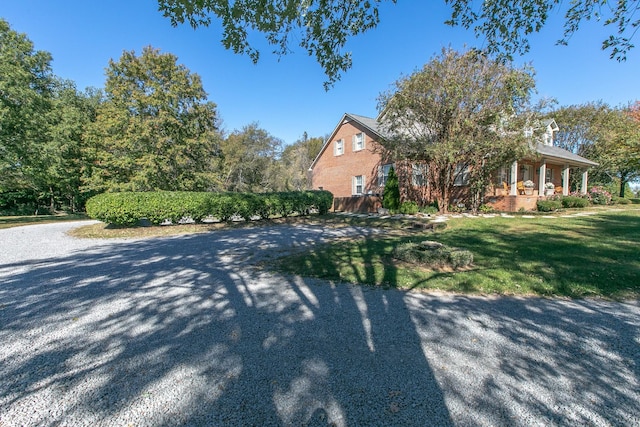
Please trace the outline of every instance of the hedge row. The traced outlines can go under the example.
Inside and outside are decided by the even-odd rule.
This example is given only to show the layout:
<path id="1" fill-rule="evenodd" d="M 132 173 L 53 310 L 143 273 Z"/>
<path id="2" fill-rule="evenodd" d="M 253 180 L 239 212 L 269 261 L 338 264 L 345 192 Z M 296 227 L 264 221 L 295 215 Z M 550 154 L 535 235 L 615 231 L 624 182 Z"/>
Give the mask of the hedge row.
<path id="1" fill-rule="evenodd" d="M 257 217 L 264 219 L 274 216 L 286 217 L 293 214 L 306 215 L 314 210 L 321 214 L 327 213 L 333 202 L 333 195 L 327 191 L 300 191 L 256 194 L 252 193 L 171 192 L 134 192 L 104 193 L 93 197 L 86 202 L 86 211 L 90 217 L 108 223 L 119 225 L 135 225 L 142 219 L 146 219 L 153 224 L 160 224 L 167 220 L 177 223 L 184 218 L 190 218 L 197 222 L 207 218 L 214 218 L 220 221 L 228 221 L 235 217 L 240 217 L 247 221 Z"/>

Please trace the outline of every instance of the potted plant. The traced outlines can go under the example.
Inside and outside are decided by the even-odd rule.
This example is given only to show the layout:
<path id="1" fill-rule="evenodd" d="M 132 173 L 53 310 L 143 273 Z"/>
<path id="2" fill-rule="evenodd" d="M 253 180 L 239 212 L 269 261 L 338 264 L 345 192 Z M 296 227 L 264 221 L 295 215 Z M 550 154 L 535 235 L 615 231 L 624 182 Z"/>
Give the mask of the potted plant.
<path id="1" fill-rule="evenodd" d="M 523 183 L 525 195 L 531 195 L 533 194 L 533 190 L 535 185 L 533 181 L 532 180 L 528 180 Z"/>
<path id="2" fill-rule="evenodd" d="M 553 183 L 551 182 L 547 182 L 545 185 L 545 196 L 550 196 L 555 194 L 555 187 Z"/>

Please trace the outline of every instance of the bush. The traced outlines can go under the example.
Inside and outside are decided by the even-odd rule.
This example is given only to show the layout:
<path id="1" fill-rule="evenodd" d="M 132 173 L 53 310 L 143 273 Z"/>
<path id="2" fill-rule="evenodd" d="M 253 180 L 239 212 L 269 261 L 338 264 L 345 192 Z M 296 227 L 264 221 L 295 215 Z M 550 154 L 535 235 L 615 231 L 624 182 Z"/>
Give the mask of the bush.
<path id="1" fill-rule="evenodd" d="M 397 176 L 393 167 L 390 167 L 389 174 L 383 190 L 383 198 L 382 203 L 383 207 L 392 211 L 396 211 L 400 206 L 400 200 L 399 185 Z"/>
<path id="2" fill-rule="evenodd" d="M 417 203 L 413 201 L 406 201 L 408 202 L 403 202 L 400 206 L 400 213 L 409 215 L 413 215 L 417 213 L 418 213 L 419 208 Z"/>
<path id="3" fill-rule="evenodd" d="M 481 204 L 478 209 L 481 213 L 486 214 L 494 212 L 494 208 L 491 206 L 487 204 Z"/>
<path id="4" fill-rule="evenodd" d="M 537 201 L 537 210 L 541 212 L 552 212 L 557 210 L 561 208 L 562 206 L 562 202 L 558 200 L 541 200 Z"/>
<path id="5" fill-rule="evenodd" d="M 603 188 L 604 187 L 597 186 L 590 188 L 589 192 L 591 200 L 594 205 L 606 205 L 611 204 L 612 198 L 612 194 Z"/>
<path id="6" fill-rule="evenodd" d="M 430 215 L 435 214 L 439 212 L 439 210 L 437 206 L 437 202 L 436 202 L 429 205 L 423 207 L 418 210 L 421 212 Z"/>
<path id="7" fill-rule="evenodd" d="M 633 203 L 631 201 L 631 200 L 624 198 L 623 198 L 616 196 L 612 196 L 612 204 L 619 204 L 624 205 Z"/>
<path id="8" fill-rule="evenodd" d="M 406 262 L 418 264 L 433 268 L 441 268 L 447 266 L 454 268 L 459 268 L 471 265 L 473 261 L 473 254 L 469 251 L 456 248 L 450 248 L 438 242 L 430 241 L 426 241 L 419 243 L 405 243 L 397 246 L 394 250 L 393 254 L 394 258 L 399 259 Z"/>
<path id="9" fill-rule="evenodd" d="M 567 208 L 584 208 L 589 206 L 589 200 L 581 197 L 573 196 L 566 196 L 561 199 L 562 207 Z"/>
<path id="10" fill-rule="evenodd" d="M 177 224 L 182 218 L 190 218 L 201 222 L 204 218 L 213 217 L 225 222 L 237 215 L 248 221 L 255 217 L 268 218 L 273 215 L 286 216 L 295 213 L 305 215 L 314 210 L 325 215 L 333 202 L 333 195 L 327 191 L 307 191 L 298 192 L 266 193 L 262 194 L 244 193 L 169 192 L 140 192 L 104 193 L 93 197 L 87 201 L 86 207 L 89 217 L 108 223 L 129 226 L 137 224 L 140 219 L 146 219 L 153 224 L 159 224 L 167 220 Z"/>

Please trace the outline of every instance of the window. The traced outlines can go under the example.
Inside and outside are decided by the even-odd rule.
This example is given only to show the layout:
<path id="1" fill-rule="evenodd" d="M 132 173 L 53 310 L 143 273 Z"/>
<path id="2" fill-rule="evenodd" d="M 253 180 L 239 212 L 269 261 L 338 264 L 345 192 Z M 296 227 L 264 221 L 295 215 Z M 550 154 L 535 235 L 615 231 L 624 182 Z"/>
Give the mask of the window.
<path id="1" fill-rule="evenodd" d="M 359 151 L 364 149 L 365 141 L 365 137 L 363 132 L 356 134 L 353 137 L 353 151 Z"/>
<path id="2" fill-rule="evenodd" d="M 470 169 L 468 165 L 460 164 L 455 166 L 454 175 L 454 186 L 463 186 L 469 184 L 469 175 Z"/>
<path id="3" fill-rule="evenodd" d="M 427 166 L 424 164 L 412 164 L 412 182 L 413 186 L 425 186 L 427 182 L 426 180 L 427 170 Z"/>
<path id="4" fill-rule="evenodd" d="M 344 141 L 341 139 L 334 142 L 334 154 L 335 156 L 339 156 L 343 154 L 344 152 Z"/>
<path id="5" fill-rule="evenodd" d="M 553 169 L 552 169 L 548 167 L 547 166 L 546 171 L 545 183 L 553 182 Z"/>
<path id="6" fill-rule="evenodd" d="M 501 187 L 503 182 L 509 185 L 510 185 L 511 175 L 511 168 L 506 166 L 502 166 L 504 167 L 499 168 L 496 172 L 494 184 Z"/>
<path id="7" fill-rule="evenodd" d="M 355 176 L 353 177 L 352 186 L 352 191 L 353 195 L 362 195 L 364 192 L 364 176 L 360 175 L 361 176 Z"/>
<path id="8" fill-rule="evenodd" d="M 378 186 L 382 187 L 385 186 L 386 182 L 387 182 L 390 170 L 393 165 L 394 164 L 386 164 L 381 166 L 380 165 L 378 172 Z"/>

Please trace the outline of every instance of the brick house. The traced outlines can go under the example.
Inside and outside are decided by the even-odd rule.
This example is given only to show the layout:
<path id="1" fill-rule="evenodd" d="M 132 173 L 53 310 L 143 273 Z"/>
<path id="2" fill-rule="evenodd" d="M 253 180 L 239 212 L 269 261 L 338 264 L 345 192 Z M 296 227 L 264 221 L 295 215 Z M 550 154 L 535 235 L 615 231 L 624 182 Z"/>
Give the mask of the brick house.
<path id="1" fill-rule="evenodd" d="M 383 132 L 376 119 L 352 114 L 344 114 L 310 167 L 313 188 L 328 190 L 334 194 L 334 210 L 374 212 L 381 206 L 381 195 L 391 166 L 393 165 L 398 177 L 402 200 L 412 200 L 421 205 L 427 204 L 435 198 L 427 180 L 428 164 L 407 162 L 395 162 L 388 158 L 378 142 L 383 139 Z M 535 210 L 537 199 L 556 193 L 569 195 L 569 179 L 570 167 L 583 169 L 580 192 L 587 193 L 587 169 L 598 164 L 564 149 L 553 146 L 553 133 L 559 129 L 553 119 L 543 123 L 543 138 L 535 147 L 536 157 L 528 159 L 521 159 L 496 171 L 492 185 L 487 188 L 485 199 L 487 203 L 502 211 Z M 469 196 L 466 170 L 457 170 L 451 199 L 456 203 L 465 203 Z M 533 181 L 533 188 L 525 188 L 525 181 Z"/>

